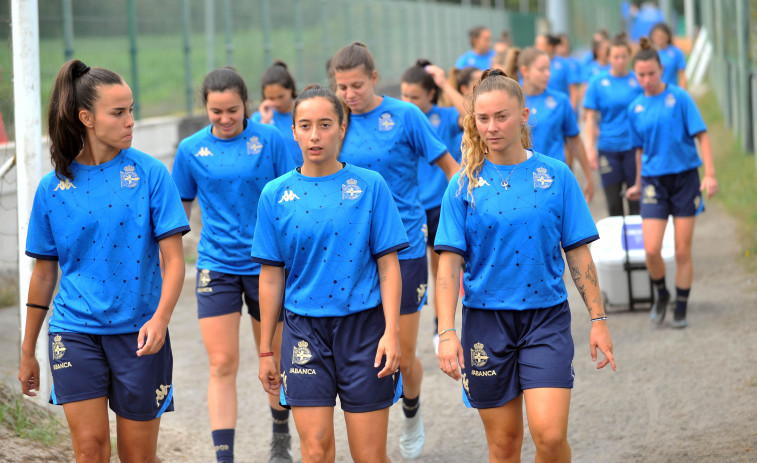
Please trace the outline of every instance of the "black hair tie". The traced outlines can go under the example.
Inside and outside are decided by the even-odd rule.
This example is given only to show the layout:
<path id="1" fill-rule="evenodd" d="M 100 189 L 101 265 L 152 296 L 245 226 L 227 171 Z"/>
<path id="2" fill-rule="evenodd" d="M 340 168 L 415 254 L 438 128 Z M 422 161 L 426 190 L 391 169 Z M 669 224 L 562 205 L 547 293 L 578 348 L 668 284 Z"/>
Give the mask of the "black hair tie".
<path id="1" fill-rule="evenodd" d="M 79 64 L 75 67 L 73 75 L 74 75 L 74 78 L 78 78 L 90 71 L 91 68 L 80 61 Z"/>

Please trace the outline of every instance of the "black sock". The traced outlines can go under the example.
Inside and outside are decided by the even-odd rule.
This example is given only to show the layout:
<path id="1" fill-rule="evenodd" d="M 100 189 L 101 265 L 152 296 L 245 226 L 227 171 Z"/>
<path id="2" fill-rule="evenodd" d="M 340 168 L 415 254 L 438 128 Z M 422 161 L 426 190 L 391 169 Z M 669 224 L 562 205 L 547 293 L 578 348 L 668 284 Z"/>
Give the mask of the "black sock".
<path id="1" fill-rule="evenodd" d="M 419 396 L 413 399 L 409 399 L 406 397 L 403 398 L 403 409 L 404 415 L 408 418 L 413 418 L 417 413 L 419 409 L 420 404 L 419 403 Z"/>
<path id="2" fill-rule="evenodd" d="M 289 421 L 289 410 L 278 410 L 271 407 L 271 411 L 273 427 L 272 433 L 284 433 L 288 434 L 289 432 L 288 419 Z"/>
<path id="3" fill-rule="evenodd" d="M 435 317 L 434 320 L 434 334 L 438 334 L 438 317 Z"/>
<path id="4" fill-rule="evenodd" d="M 664 276 L 658 280 L 652 280 L 652 282 L 657 291 L 658 300 L 664 298 L 668 298 L 670 295 L 666 287 L 665 282 L 665 278 Z"/>
<path id="5" fill-rule="evenodd" d="M 234 463 L 233 450 L 235 429 L 221 429 L 212 431 L 212 437 L 216 454 L 217 462 Z"/>
<path id="6" fill-rule="evenodd" d="M 675 310 L 674 313 L 676 317 L 682 318 L 686 316 L 687 306 L 688 297 L 691 289 L 683 289 L 676 287 L 676 293 L 677 293 Z"/>

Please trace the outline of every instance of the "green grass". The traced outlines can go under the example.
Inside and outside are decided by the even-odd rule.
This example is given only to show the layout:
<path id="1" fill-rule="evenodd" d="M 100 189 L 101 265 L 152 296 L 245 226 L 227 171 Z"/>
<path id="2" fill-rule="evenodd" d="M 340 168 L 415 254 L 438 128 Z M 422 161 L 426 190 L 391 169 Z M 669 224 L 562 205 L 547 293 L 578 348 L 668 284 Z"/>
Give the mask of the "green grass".
<path id="1" fill-rule="evenodd" d="M 741 141 L 734 136 L 732 131 L 726 127 L 722 112 L 713 91 L 709 92 L 697 100 L 698 106 L 707 125 L 713 148 L 713 154 L 719 188 L 719 193 L 712 199 L 722 204 L 728 213 L 737 219 L 739 226 L 739 235 L 742 259 L 749 272 L 757 272 L 757 202 L 757 166 L 754 155 L 744 152 L 741 148 Z"/>
<path id="2" fill-rule="evenodd" d="M 21 395 L 15 392 L 5 384 L 0 383 L 0 425 L 8 428 L 18 437 L 39 442 L 47 446 L 55 445 L 65 439 L 65 428 L 57 418 L 43 409 L 23 399 Z"/>

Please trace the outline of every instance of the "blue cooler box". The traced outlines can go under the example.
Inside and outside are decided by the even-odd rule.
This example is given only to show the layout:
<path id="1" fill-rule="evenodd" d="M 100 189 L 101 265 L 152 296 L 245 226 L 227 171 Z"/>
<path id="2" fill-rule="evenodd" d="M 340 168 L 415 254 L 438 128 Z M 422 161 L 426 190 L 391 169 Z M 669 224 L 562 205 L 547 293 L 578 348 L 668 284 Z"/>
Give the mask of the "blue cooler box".
<path id="1" fill-rule="evenodd" d="M 603 219 L 596 223 L 600 239 L 590 244 L 591 253 L 597 269 L 600 288 L 605 305 L 627 305 L 629 300 L 629 290 L 626 273 L 624 266 L 626 259 L 626 247 L 623 234 L 623 217 L 616 216 Z M 625 216 L 628 248 L 628 258 L 631 263 L 645 263 L 645 255 L 640 215 Z M 668 222 L 663 241 L 662 250 L 662 257 L 666 266 L 666 281 L 671 291 L 674 285 L 675 269 L 675 252 L 673 222 L 671 217 Z M 640 298 L 649 297 L 650 285 L 648 272 L 643 271 L 634 271 L 631 275 L 631 290 L 634 298 Z"/>

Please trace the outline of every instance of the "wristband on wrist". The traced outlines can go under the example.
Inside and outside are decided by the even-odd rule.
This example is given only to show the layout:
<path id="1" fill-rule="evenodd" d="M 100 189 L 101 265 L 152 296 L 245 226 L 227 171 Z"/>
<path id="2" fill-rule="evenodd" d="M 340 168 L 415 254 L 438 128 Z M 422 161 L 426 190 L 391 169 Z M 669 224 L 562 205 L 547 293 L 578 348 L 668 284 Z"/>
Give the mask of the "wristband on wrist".
<path id="1" fill-rule="evenodd" d="M 265 357 L 274 356 L 274 352 L 263 352 L 265 353 L 260 353 L 259 356 L 261 358 Z"/>
<path id="2" fill-rule="evenodd" d="M 36 308 L 41 309 L 47 311 L 50 309 L 48 308 L 50 307 L 41 305 L 30 303 L 27 302 L 26 305 L 28 307 Z"/>
<path id="3" fill-rule="evenodd" d="M 606 316 L 601 316 L 603 317 L 599 317 L 591 319 L 591 322 L 606 320 L 607 320 L 608 317 Z"/>
<path id="4" fill-rule="evenodd" d="M 451 332 L 456 332 L 456 329 L 454 328 L 449 328 L 444 330 L 443 330 L 437 334 L 440 336 L 441 336 L 447 332 L 453 331 Z"/>

